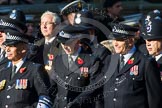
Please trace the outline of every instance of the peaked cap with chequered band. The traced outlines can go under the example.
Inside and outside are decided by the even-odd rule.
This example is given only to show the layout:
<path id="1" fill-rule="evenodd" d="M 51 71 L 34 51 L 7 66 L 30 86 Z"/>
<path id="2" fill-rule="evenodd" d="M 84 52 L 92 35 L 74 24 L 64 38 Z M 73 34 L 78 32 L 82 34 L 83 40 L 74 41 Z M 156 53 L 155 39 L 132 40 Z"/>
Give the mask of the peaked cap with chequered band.
<path id="1" fill-rule="evenodd" d="M 58 36 L 57 41 L 62 43 L 71 42 L 73 40 L 83 38 L 83 37 L 88 35 L 88 31 L 87 28 L 86 28 L 82 26 L 74 26 L 69 25 L 65 26 L 59 33 Z"/>
<path id="2" fill-rule="evenodd" d="M 128 25 L 123 24 L 111 23 L 112 29 L 112 33 L 110 33 L 109 38 L 110 39 L 122 39 L 132 37 L 134 37 L 136 32 L 138 31 L 138 28 L 133 27 Z"/>
<path id="3" fill-rule="evenodd" d="M 20 10 L 12 10 L 9 14 L 9 15 L 1 17 L 0 18 L 0 29 L 2 30 L 7 29 L 11 29 L 16 30 L 20 32 L 26 32 L 27 28 L 25 24 L 26 22 L 25 14 Z"/>
<path id="4" fill-rule="evenodd" d="M 60 13 L 62 14 L 60 15 L 67 15 L 74 12 L 78 12 L 82 10 L 83 6 L 83 4 L 85 4 L 87 3 L 82 0 L 76 0 L 72 2 L 71 2 L 62 8 Z"/>
<path id="5" fill-rule="evenodd" d="M 21 33 L 17 31 L 9 29 L 7 29 L 5 30 L 6 36 L 6 41 L 2 44 L 7 45 L 14 45 L 20 43 L 28 43 L 29 41 L 29 37 L 23 33 Z"/>

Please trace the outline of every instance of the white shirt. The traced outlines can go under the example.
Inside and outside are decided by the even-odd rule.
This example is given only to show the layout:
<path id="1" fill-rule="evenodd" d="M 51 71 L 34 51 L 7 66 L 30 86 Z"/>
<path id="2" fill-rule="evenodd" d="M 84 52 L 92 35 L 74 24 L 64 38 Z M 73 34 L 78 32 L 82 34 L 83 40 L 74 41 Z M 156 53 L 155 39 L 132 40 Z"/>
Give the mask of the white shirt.
<path id="1" fill-rule="evenodd" d="M 18 73 L 17 72 L 23 64 L 25 62 L 25 58 L 23 59 L 16 64 L 15 63 L 16 68 L 16 72 L 14 73 Z"/>
<path id="2" fill-rule="evenodd" d="M 79 54 L 81 50 L 81 47 L 79 47 L 78 50 L 79 51 L 77 51 L 73 54 L 71 56 L 73 60 L 74 61 L 75 61 Z"/>
<path id="3" fill-rule="evenodd" d="M 55 38 L 56 37 L 53 37 L 49 39 L 50 40 L 45 39 L 45 44 L 51 43 Z"/>
<path id="4" fill-rule="evenodd" d="M 162 56 L 162 54 L 158 54 L 160 55 L 155 56 L 156 61 L 158 61 Z"/>
<path id="5" fill-rule="evenodd" d="M 129 50 L 127 54 L 123 55 L 124 57 L 124 64 L 128 63 L 127 62 L 134 53 L 136 51 L 136 47 L 134 45 L 133 47 L 130 51 Z M 121 54 L 120 55 L 121 57 Z"/>

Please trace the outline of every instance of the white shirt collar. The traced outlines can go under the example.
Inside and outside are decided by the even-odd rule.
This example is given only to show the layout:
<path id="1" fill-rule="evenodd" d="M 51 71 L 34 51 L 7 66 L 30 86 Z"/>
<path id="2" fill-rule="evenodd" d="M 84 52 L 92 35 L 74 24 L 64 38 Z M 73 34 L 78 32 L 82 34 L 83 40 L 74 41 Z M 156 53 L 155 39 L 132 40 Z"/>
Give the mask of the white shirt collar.
<path id="1" fill-rule="evenodd" d="M 45 44 L 50 43 L 56 38 L 54 37 L 50 38 L 49 40 L 45 39 Z"/>
<path id="2" fill-rule="evenodd" d="M 124 62 L 126 65 L 127 62 L 134 53 L 136 51 L 136 47 L 134 45 L 133 47 L 130 51 L 129 50 L 127 54 L 123 55 L 124 57 Z M 120 55 L 121 57 L 121 54 Z"/>
<path id="3" fill-rule="evenodd" d="M 16 68 L 16 72 L 14 73 L 18 73 L 17 72 L 23 64 L 25 62 L 25 58 L 23 59 L 16 64 L 15 63 Z"/>
<path id="4" fill-rule="evenodd" d="M 70 56 L 74 59 L 72 60 L 75 61 L 79 54 L 81 50 L 81 47 L 79 47 L 78 50 L 79 51 L 77 51 L 73 54 Z"/>
<path id="5" fill-rule="evenodd" d="M 156 56 L 155 57 L 156 61 L 157 61 L 162 57 L 162 53 Z"/>

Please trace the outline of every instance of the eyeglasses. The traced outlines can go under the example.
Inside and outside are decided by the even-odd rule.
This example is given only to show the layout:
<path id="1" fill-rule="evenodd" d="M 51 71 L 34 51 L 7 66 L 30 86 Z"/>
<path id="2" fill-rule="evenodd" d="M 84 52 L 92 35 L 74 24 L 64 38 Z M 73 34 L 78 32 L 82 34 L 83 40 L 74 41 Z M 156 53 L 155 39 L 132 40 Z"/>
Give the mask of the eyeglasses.
<path id="1" fill-rule="evenodd" d="M 54 24 L 54 22 L 42 22 L 41 21 L 40 26 L 42 25 L 46 25 L 46 26 Z"/>

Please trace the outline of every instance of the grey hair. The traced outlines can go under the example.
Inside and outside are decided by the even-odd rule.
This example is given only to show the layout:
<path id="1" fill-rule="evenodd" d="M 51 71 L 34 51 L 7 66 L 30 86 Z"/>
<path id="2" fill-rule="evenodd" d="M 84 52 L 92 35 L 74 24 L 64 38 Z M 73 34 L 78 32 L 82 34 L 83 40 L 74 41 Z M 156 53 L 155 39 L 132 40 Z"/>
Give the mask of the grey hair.
<path id="1" fill-rule="evenodd" d="M 50 15 L 53 16 L 53 21 L 56 25 L 60 24 L 61 20 L 61 19 L 58 15 L 58 14 L 50 11 L 46 11 L 42 14 L 41 19 L 46 15 Z"/>

